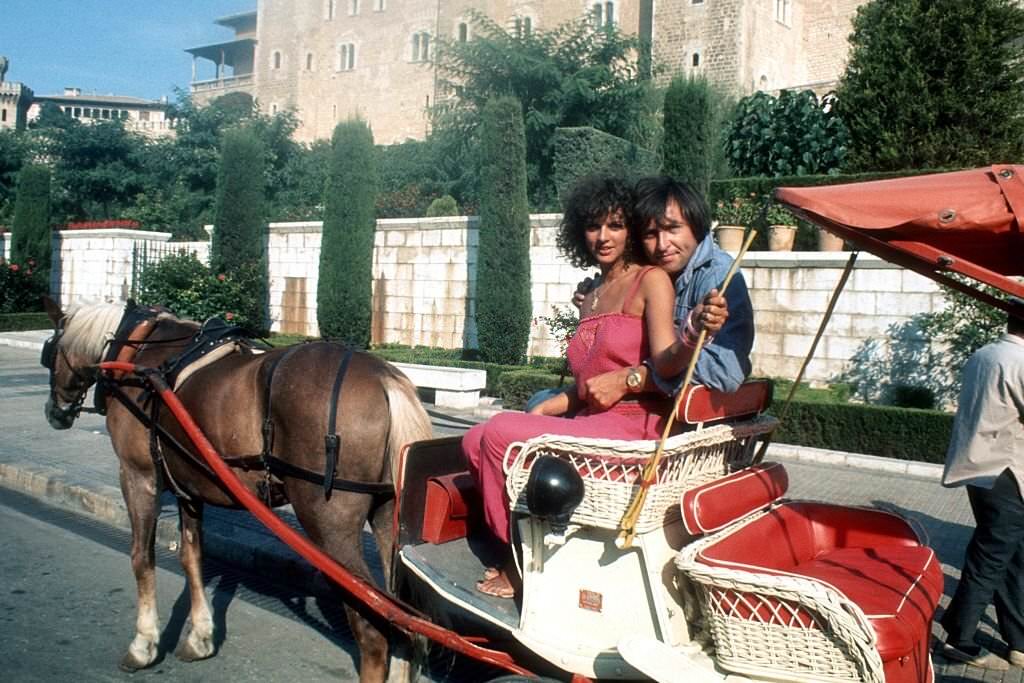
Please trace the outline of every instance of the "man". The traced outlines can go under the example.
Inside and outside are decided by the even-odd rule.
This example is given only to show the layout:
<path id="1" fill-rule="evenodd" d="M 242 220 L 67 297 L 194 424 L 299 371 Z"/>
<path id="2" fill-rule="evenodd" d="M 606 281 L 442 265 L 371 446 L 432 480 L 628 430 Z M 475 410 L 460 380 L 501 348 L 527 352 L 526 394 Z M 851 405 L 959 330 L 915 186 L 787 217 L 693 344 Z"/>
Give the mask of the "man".
<path id="1" fill-rule="evenodd" d="M 749 374 L 751 367 L 749 357 L 754 337 L 753 311 L 745 281 L 740 271 L 735 274 L 724 297 L 718 291 L 732 263 L 732 257 L 716 245 L 711 234 L 710 210 L 705 199 L 687 184 L 664 176 L 642 179 L 637 186 L 636 218 L 642 226 L 643 248 L 650 261 L 666 270 L 673 281 L 676 293 L 674 324 L 681 334 L 697 328 L 698 318 L 710 332 L 695 369 L 693 382 L 726 392 L 735 391 Z M 671 396 L 681 389 L 682 376 L 668 379 L 658 377 L 648 361 L 644 366 L 604 374 L 588 380 L 580 389 L 581 397 L 595 405 L 606 409 L 631 393 L 658 391 Z"/>
<path id="2" fill-rule="evenodd" d="M 1006 660 L 975 645 L 974 636 L 979 620 L 994 597 L 999 630 L 1009 647 L 1009 663 L 1024 668 L 1024 503 L 1020 494 L 1024 477 L 1024 300 L 1012 298 L 1013 312 L 1008 316 L 1007 333 L 974 353 L 964 367 L 962 387 L 942 482 L 947 487 L 965 485 L 977 526 L 968 545 L 959 585 L 940 622 L 948 634 L 939 651 L 948 658 L 989 669 L 1006 670 L 1009 666 Z"/>

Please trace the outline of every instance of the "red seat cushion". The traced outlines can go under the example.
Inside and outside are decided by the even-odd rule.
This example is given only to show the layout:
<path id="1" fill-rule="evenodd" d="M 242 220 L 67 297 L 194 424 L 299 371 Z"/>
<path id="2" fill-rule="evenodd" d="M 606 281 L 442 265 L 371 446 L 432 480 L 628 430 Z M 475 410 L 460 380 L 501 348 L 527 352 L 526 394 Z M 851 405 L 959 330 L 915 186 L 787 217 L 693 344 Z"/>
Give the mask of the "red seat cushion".
<path id="1" fill-rule="evenodd" d="M 689 489 L 684 493 L 681 503 L 684 526 L 689 534 L 695 536 L 713 532 L 763 509 L 784 495 L 788 486 L 788 477 L 782 463 L 761 463 L 747 468 L 706 484 Z"/>
<path id="2" fill-rule="evenodd" d="M 791 573 L 816 579 L 830 585 L 860 607 L 870 621 L 877 638 L 877 648 L 883 661 L 908 655 L 929 631 L 932 618 L 942 593 L 943 578 L 938 560 L 931 548 L 893 545 L 870 548 L 847 548 L 834 550 L 795 567 Z"/>
<path id="3" fill-rule="evenodd" d="M 767 380 L 755 380 L 742 383 L 734 392 L 723 392 L 700 385 L 692 385 L 684 390 L 684 395 L 681 401 L 677 419 L 680 423 L 692 425 L 714 422 L 725 419 L 745 417 L 759 414 L 764 411 L 771 405 L 773 392 L 773 383 Z"/>

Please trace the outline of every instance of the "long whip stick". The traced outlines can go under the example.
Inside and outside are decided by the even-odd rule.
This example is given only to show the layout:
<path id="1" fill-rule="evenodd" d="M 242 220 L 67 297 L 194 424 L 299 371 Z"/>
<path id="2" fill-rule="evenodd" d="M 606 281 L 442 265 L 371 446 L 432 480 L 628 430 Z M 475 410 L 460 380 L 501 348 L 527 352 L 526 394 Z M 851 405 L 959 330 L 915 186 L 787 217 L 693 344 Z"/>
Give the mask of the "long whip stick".
<path id="1" fill-rule="evenodd" d="M 701 329 L 681 386 L 665 425 L 657 447 L 654 453 L 649 459 L 642 470 L 640 487 L 620 523 L 620 533 L 616 540 L 616 546 L 621 549 L 627 549 L 631 547 L 636 533 L 635 526 L 644 505 L 649 488 L 655 478 L 659 464 L 663 456 L 665 444 L 672 428 L 686 389 L 692 379 L 698 358 L 706 340 L 706 329 Z M 719 291 L 724 295 L 744 256 L 758 231 L 751 229 L 742 247 L 735 257 Z"/>

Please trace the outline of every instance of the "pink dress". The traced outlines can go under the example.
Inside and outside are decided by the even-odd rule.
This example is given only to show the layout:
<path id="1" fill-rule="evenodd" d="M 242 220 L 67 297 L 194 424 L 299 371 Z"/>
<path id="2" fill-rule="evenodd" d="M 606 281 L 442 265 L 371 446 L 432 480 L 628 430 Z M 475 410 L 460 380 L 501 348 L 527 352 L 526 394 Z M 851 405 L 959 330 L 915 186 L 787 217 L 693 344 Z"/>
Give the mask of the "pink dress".
<path id="1" fill-rule="evenodd" d="M 462 444 L 470 470 L 481 492 L 486 523 L 496 536 L 507 544 L 510 538 L 509 508 L 505 491 L 505 476 L 502 465 L 508 444 L 546 434 L 631 440 L 659 438 L 663 424 L 664 403 L 659 401 L 625 401 L 605 412 L 585 407 L 574 418 L 534 415 L 516 412 L 501 413 L 474 427 L 465 434 Z M 641 364 L 650 355 L 646 326 L 642 317 L 620 312 L 592 315 L 581 320 L 577 331 L 568 345 L 567 357 L 577 385 L 603 373 Z M 649 267 L 637 275 L 622 308 L 627 309 Z"/>

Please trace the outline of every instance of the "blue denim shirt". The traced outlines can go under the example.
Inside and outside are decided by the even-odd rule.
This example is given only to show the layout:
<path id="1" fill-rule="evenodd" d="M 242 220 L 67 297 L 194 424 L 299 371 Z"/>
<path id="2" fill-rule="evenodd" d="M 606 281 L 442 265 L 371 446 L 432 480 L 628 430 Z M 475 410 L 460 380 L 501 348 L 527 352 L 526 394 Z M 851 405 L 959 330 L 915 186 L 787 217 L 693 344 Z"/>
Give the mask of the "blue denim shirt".
<path id="1" fill-rule="evenodd" d="M 741 272 L 736 272 L 726 293 L 729 316 L 725 325 L 702 350 L 695 369 L 693 381 L 717 390 L 731 392 L 736 390 L 751 371 L 750 354 L 754 339 L 753 311 L 746 283 Z M 720 288 L 732 263 L 732 256 L 718 247 L 709 233 L 699 244 L 689 262 L 675 282 L 676 299 L 673 318 L 677 330 L 681 327 L 692 309 L 699 304 L 711 289 Z M 657 386 L 667 395 L 673 395 L 679 391 L 683 379 L 682 375 L 669 379 L 660 378 L 649 359 L 646 363 Z"/>

